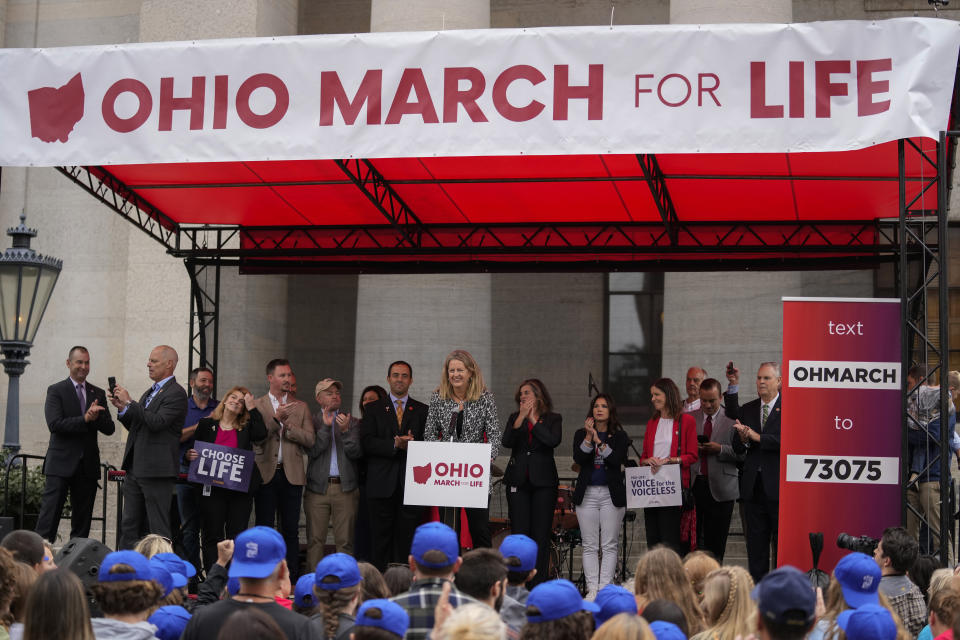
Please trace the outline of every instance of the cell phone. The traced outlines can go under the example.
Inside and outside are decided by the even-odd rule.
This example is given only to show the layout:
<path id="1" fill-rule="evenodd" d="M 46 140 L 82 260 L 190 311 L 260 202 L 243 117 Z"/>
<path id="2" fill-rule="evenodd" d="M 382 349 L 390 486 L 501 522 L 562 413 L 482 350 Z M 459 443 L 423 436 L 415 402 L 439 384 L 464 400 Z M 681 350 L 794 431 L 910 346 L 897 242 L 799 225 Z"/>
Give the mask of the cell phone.
<path id="1" fill-rule="evenodd" d="M 709 442 L 709 438 L 705 435 L 701 434 L 697 436 L 697 439 L 700 444 L 704 444 L 708 442 Z"/>
<path id="2" fill-rule="evenodd" d="M 111 395 L 113 395 L 115 391 L 116 385 L 116 379 L 114 376 L 110 376 L 109 378 L 108 376 L 108 388 Z"/>
<path id="3" fill-rule="evenodd" d="M 731 360 L 727 365 L 726 372 L 729 375 L 733 375 L 735 372 L 734 364 Z"/>

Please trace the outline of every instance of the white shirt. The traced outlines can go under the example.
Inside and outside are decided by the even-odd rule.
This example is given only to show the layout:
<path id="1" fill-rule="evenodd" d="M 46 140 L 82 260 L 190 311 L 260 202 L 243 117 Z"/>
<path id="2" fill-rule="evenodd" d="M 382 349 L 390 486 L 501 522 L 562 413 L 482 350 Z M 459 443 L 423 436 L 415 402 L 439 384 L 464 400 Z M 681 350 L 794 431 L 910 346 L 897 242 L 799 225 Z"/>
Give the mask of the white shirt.
<path id="1" fill-rule="evenodd" d="M 660 418 L 657 425 L 653 450 L 653 457 L 660 458 L 669 458 L 671 449 L 673 434 L 673 425 L 674 421 L 672 419 Z"/>
<path id="2" fill-rule="evenodd" d="M 275 414 L 280 405 L 286 403 L 287 395 L 283 395 L 282 402 L 268 392 L 268 396 L 271 402 Z M 277 464 L 282 463 L 282 438 L 284 426 L 281 421 L 281 444 L 278 448 L 277 460 Z M 279 417 L 275 419 L 279 421 Z"/>
<path id="3" fill-rule="evenodd" d="M 698 410 L 701 406 L 701 402 L 699 398 L 689 403 L 684 399 L 682 412 L 689 413 Z"/>

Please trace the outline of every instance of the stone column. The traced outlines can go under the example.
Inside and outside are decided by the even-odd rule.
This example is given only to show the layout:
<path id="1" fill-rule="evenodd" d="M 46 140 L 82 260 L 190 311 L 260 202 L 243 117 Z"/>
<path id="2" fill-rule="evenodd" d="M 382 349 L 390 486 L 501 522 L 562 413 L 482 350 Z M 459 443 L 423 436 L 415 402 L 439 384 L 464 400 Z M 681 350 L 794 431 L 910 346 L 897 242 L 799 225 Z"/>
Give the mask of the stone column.
<path id="1" fill-rule="evenodd" d="M 358 281 L 356 338 L 353 407 L 359 399 L 359 393 L 366 384 L 385 384 L 387 364 L 396 359 L 408 359 L 414 370 L 414 383 L 410 394 L 425 403 L 439 383 L 445 355 L 455 348 L 465 348 L 476 358 L 489 385 L 497 373 L 493 370 L 491 326 L 491 277 L 487 274 L 431 274 L 427 275 L 361 275 Z M 412 0 L 400 3 L 393 0 L 371 0 L 371 31 L 402 31 L 489 27 L 490 0 Z"/>

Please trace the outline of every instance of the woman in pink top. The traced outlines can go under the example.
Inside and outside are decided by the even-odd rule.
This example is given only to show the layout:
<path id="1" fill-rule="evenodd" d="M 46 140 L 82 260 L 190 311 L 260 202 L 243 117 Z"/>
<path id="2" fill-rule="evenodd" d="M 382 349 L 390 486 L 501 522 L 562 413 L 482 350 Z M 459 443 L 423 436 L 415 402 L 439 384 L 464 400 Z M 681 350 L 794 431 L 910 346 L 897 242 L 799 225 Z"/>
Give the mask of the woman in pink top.
<path id="1" fill-rule="evenodd" d="M 195 435 L 196 440 L 242 450 L 252 451 L 253 443 L 263 441 L 267 436 L 267 430 L 260 413 L 255 406 L 255 399 L 247 388 L 237 386 L 228 391 L 221 402 L 208 417 L 200 420 Z M 248 492 L 241 492 L 219 487 L 211 487 L 208 495 L 202 495 L 200 502 L 202 522 L 202 549 L 204 566 L 208 570 L 217 559 L 217 543 L 225 539 L 232 539 L 247 528 L 252 507 L 252 496 L 261 483 L 260 471 L 254 466 Z M 198 457 L 197 449 L 190 449 L 185 456 L 191 461 Z"/>

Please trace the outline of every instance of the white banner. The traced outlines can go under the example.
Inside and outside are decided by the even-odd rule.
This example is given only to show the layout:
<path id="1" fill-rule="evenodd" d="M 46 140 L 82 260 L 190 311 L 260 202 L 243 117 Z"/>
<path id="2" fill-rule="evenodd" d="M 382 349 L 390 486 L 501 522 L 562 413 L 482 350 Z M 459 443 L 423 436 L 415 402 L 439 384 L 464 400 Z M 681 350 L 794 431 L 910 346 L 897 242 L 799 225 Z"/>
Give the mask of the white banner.
<path id="1" fill-rule="evenodd" d="M 492 155 L 777 152 L 853 150 L 904 137 L 935 137 L 946 125 L 960 40 L 960 25 L 948 19 L 903 18 L 884 21 L 843 21 L 801 24 L 672 25 L 519 29 L 308 36 L 0 51 L 0 165 L 51 165 Z"/>
<path id="2" fill-rule="evenodd" d="M 490 483 L 490 466 L 491 444 L 475 444 L 411 441 L 408 445 L 404 500 L 404 504 L 415 505 L 484 508 L 488 506 Z"/>
<path id="3" fill-rule="evenodd" d="M 627 508 L 638 508 L 672 506 L 680 506 L 682 502 L 681 475 L 679 464 L 669 464 L 661 467 L 657 474 L 653 473 L 651 467 L 645 466 L 629 467 L 625 468 L 625 474 L 627 494 Z"/>

